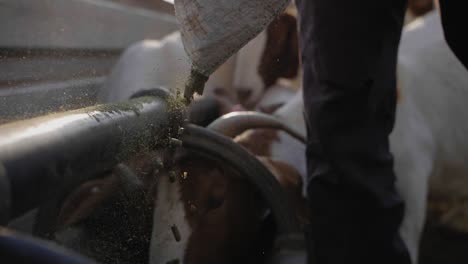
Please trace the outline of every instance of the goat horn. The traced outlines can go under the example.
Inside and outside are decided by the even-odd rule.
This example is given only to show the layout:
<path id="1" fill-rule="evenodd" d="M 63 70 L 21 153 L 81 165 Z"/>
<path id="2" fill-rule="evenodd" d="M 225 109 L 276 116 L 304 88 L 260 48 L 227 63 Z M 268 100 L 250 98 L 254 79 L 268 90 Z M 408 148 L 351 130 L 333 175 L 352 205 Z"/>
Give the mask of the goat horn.
<path id="1" fill-rule="evenodd" d="M 287 125 L 282 123 L 279 119 L 273 116 L 262 113 L 250 111 L 245 111 L 241 112 L 233 112 L 222 116 L 211 123 L 207 128 L 211 129 L 224 135 L 232 138 L 240 134 L 249 129 L 263 128 L 276 129 L 282 130 L 301 142 L 304 143 L 306 142 L 305 137 L 291 127 Z"/>

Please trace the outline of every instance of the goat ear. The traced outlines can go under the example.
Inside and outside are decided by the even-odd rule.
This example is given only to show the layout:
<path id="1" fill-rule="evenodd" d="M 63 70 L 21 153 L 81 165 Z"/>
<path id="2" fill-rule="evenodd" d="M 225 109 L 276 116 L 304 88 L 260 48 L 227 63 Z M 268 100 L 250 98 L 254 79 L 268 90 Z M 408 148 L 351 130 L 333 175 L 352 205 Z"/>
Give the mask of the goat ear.
<path id="1" fill-rule="evenodd" d="M 115 194 L 119 183 L 118 178 L 113 174 L 105 178 L 91 181 L 90 181 L 83 184 L 73 191 L 65 200 L 59 213 L 58 220 L 58 226 L 63 227 L 76 224 L 88 217 L 104 203 L 108 199 L 114 194 Z"/>
<path id="2" fill-rule="evenodd" d="M 258 72 L 267 88 L 276 83 L 279 78 L 293 78 L 297 76 L 299 67 L 299 52 L 297 26 L 297 22 L 295 17 L 289 14 L 282 14 L 270 24 L 267 30 L 267 41 L 261 60 L 259 67 Z"/>
<path id="3" fill-rule="evenodd" d="M 298 171 L 288 164 L 281 161 L 272 159 L 267 157 L 258 157 L 259 160 L 270 170 L 281 186 L 285 192 L 296 213 L 296 215 L 301 225 L 305 225 L 309 222 L 310 218 L 310 214 L 305 197 L 303 197 L 302 192 L 302 178 Z"/>
<path id="4" fill-rule="evenodd" d="M 285 191 L 290 192 L 296 193 L 301 193 L 302 185 L 302 180 L 300 175 L 296 169 L 285 163 L 281 161 L 272 159 L 268 157 L 258 156 L 257 158 L 267 167 Z"/>
<path id="5" fill-rule="evenodd" d="M 434 8 L 434 1 L 432 0 L 409 0 L 408 3 L 408 8 L 413 15 L 418 16 L 424 15 L 426 13 L 430 11 Z"/>

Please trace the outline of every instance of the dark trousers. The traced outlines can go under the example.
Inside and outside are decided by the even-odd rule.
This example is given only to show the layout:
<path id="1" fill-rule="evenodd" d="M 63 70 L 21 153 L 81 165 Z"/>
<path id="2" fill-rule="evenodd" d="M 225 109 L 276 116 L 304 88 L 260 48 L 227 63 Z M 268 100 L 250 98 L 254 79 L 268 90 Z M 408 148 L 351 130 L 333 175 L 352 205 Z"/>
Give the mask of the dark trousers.
<path id="1" fill-rule="evenodd" d="M 465 33 L 465 27 L 468 20 L 465 14 L 466 6 L 465 1 L 461 1 L 439 0 L 441 18 L 444 31 L 445 38 L 449 46 L 456 56 L 465 67 L 468 70 L 468 39 Z"/>
<path id="2" fill-rule="evenodd" d="M 393 158 L 389 150 L 389 135 L 394 126 L 396 98 L 396 59 L 406 4 L 406 0 L 296 0 L 300 16 L 300 41 L 304 74 L 303 82 L 305 113 L 308 132 L 307 152 L 308 170 L 308 196 L 312 217 L 310 241 L 316 264 L 335 263 L 386 263 L 399 264 L 410 263 L 408 252 L 398 233 L 404 210 L 404 204 L 395 189 L 395 176 L 393 170 Z"/>

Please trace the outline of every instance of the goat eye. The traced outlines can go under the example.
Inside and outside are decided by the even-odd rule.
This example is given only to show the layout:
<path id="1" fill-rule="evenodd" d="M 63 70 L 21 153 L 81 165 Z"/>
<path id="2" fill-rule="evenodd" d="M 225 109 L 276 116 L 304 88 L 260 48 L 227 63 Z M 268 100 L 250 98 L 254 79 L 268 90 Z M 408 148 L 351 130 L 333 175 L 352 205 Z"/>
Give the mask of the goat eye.
<path id="1" fill-rule="evenodd" d="M 213 196 L 209 198 L 208 203 L 208 208 L 211 210 L 216 209 L 222 206 L 224 202 L 225 199 L 222 197 L 217 197 Z"/>

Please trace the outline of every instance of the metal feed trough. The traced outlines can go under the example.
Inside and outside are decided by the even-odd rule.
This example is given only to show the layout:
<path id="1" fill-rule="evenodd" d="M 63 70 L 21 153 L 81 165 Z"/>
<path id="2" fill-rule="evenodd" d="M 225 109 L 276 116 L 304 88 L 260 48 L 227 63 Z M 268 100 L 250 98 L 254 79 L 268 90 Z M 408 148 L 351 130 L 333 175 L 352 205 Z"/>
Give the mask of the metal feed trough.
<path id="1" fill-rule="evenodd" d="M 107 105 L 99 105 L 87 108 L 55 114 L 7 124 L 0 126 L 0 224 L 5 224 L 31 210 L 42 206 L 51 200 L 61 201 L 60 196 L 84 182 L 112 169 L 122 160 L 136 153 L 146 151 L 175 142 L 181 142 L 184 147 L 225 163 L 246 177 L 258 188 L 269 205 L 276 221 L 278 233 L 274 263 L 305 263 L 305 243 L 294 213 L 288 205 L 284 192 L 269 170 L 264 167 L 257 159 L 230 139 L 207 129 L 183 122 L 185 115 L 182 109 L 172 108 L 166 93 L 161 89 L 152 94 L 131 99 L 125 102 Z M 57 211 L 52 207 L 48 215 L 53 218 Z"/>

